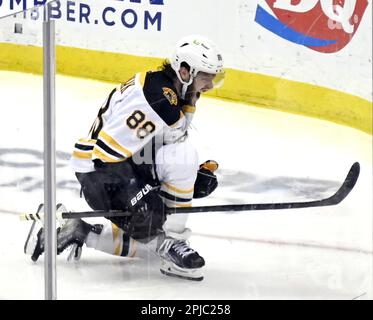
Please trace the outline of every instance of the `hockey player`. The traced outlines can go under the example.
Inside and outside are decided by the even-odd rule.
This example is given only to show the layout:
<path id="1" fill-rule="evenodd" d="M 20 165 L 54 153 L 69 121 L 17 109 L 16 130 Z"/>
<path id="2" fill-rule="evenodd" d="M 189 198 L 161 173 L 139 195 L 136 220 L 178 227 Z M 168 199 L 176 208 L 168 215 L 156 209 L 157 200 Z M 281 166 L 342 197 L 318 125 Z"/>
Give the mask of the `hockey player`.
<path id="1" fill-rule="evenodd" d="M 197 102 L 201 94 L 221 84 L 224 78 L 223 61 L 220 53 L 213 42 L 201 36 L 189 36 L 180 40 L 170 61 L 165 61 L 159 71 L 139 73 L 112 91 L 99 111 L 96 119 L 87 137 L 78 141 L 73 152 L 71 162 L 85 198 L 90 207 L 95 210 L 125 210 L 132 213 L 131 217 L 118 217 L 110 218 L 111 224 L 92 225 L 80 219 L 67 220 L 58 230 L 57 237 L 58 255 L 68 247 L 72 248 L 72 253 L 78 260 L 83 245 L 112 254 L 130 257 L 141 254 L 143 248 L 152 248 L 160 256 L 162 273 L 194 280 L 202 280 L 201 268 L 205 265 L 204 259 L 186 242 L 191 232 L 186 227 L 187 215 L 164 215 L 164 207 L 176 207 L 191 206 L 192 198 L 199 198 L 209 195 L 217 186 L 217 180 L 214 172 L 217 168 L 217 163 L 209 160 L 199 166 L 197 153 L 187 138 L 187 132 L 195 111 Z M 25 252 L 31 254 L 34 261 L 44 252 L 44 237 L 42 228 L 31 231 L 25 246 Z"/>

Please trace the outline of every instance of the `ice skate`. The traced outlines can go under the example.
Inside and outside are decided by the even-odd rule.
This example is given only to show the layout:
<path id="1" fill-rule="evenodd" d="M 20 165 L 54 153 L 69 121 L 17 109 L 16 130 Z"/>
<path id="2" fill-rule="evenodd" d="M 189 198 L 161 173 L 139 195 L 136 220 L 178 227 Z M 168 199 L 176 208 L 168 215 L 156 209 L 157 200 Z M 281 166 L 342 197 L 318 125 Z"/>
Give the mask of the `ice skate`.
<path id="1" fill-rule="evenodd" d="M 27 254 L 31 255 L 31 259 L 34 261 L 37 261 L 39 257 L 44 251 L 44 235 L 42 225 L 39 221 L 33 221 L 32 225 L 25 243 L 24 248 L 24 253 Z"/>
<path id="2" fill-rule="evenodd" d="M 65 249 L 69 248 L 70 251 L 68 256 L 68 260 L 74 259 L 79 260 L 82 252 L 82 248 L 90 231 L 95 231 L 95 226 L 91 225 L 80 219 L 68 219 L 62 226 L 58 231 L 57 238 L 57 255 L 61 254 Z"/>
<path id="3" fill-rule="evenodd" d="M 185 279 L 197 281 L 203 280 L 203 276 L 201 272 L 201 268 L 205 265 L 205 261 L 196 251 L 189 247 L 188 243 L 184 240 L 180 240 L 171 238 L 165 238 L 161 244 L 157 251 L 161 259 L 161 264 L 160 271 L 164 274 L 170 276 L 179 277 Z"/>
<path id="4" fill-rule="evenodd" d="M 69 248 L 70 252 L 68 256 L 69 261 L 72 257 L 76 260 L 80 259 L 83 244 L 84 244 L 88 234 L 91 231 L 98 233 L 100 225 L 91 225 L 80 219 L 71 219 L 65 221 L 57 230 L 57 254 L 61 254 L 65 249 Z M 45 240 L 43 224 L 38 221 L 33 221 L 31 228 L 25 243 L 24 250 L 25 254 L 30 254 L 33 261 L 37 261 L 40 256 L 44 251 L 45 247 L 44 240 Z M 67 211 L 64 206 L 59 204 L 57 207 L 57 211 Z M 37 213 L 41 213 L 43 209 L 43 205 L 40 205 L 38 209 Z"/>
<path id="5" fill-rule="evenodd" d="M 38 221 L 34 220 L 32 224 L 28 235 L 24 246 L 24 253 L 27 254 L 31 255 L 31 259 L 34 261 L 37 261 L 39 257 L 44 251 L 44 235 L 42 225 L 42 221 Z M 43 212 L 44 206 L 43 204 L 40 204 L 35 215 L 41 214 Z"/>

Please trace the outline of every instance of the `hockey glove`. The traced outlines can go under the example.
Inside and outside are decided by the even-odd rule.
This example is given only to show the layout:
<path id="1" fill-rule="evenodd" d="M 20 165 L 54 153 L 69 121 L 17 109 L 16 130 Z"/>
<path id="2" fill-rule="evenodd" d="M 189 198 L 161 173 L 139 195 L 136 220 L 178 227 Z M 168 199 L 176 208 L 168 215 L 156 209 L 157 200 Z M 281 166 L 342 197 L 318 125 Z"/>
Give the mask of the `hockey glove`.
<path id="1" fill-rule="evenodd" d="M 218 184 L 217 178 L 214 173 L 218 167 L 218 163 L 213 160 L 209 160 L 200 165 L 194 187 L 194 191 L 193 198 L 201 198 L 205 197 L 209 195 L 217 188 Z"/>
<path id="2" fill-rule="evenodd" d="M 129 233 L 133 239 L 146 242 L 157 236 L 163 225 L 166 219 L 166 215 L 164 213 L 164 205 L 162 200 L 156 191 L 152 189 L 147 195 L 137 202 L 135 206 L 129 209 L 133 214 L 133 215 L 128 225 L 129 229 Z"/>

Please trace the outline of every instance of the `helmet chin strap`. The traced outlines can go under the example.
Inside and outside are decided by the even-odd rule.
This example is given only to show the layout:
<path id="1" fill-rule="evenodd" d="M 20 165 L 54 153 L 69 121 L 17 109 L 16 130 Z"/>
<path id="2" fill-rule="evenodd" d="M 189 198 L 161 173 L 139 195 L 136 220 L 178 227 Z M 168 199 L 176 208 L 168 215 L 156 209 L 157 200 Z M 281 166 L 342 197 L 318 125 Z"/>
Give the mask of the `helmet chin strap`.
<path id="1" fill-rule="evenodd" d="M 182 86 L 182 87 L 181 97 L 184 101 L 186 93 L 189 86 L 190 85 L 184 82 Z"/>
<path id="2" fill-rule="evenodd" d="M 194 79 L 194 71 L 190 72 L 190 77 L 188 82 L 184 81 L 181 77 L 180 73 L 178 71 L 177 74 L 178 78 L 182 84 L 182 88 L 181 97 L 183 99 L 185 99 L 185 96 L 188 88 L 192 83 Z"/>

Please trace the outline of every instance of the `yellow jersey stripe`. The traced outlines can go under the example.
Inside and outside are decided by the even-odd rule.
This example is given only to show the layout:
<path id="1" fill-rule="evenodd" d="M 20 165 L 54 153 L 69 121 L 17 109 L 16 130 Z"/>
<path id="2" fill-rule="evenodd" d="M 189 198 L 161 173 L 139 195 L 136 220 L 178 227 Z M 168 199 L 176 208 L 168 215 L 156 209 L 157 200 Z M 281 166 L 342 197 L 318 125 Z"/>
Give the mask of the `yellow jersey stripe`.
<path id="1" fill-rule="evenodd" d="M 164 186 L 168 189 L 178 193 L 186 194 L 194 192 L 194 187 L 190 189 L 180 189 L 168 183 L 164 182 L 162 182 L 162 186 Z"/>
<path id="2" fill-rule="evenodd" d="M 92 157 L 92 152 L 86 152 L 88 153 L 83 152 L 73 151 L 73 157 L 85 159 L 91 159 Z"/>
<path id="3" fill-rule="evenodd" d="M 182 107 L 183 112 L 194 113 L 195 113 L 196 109 L 196 107 L 188 105 L 186 105 Z"/>
<path id="4" fill-rule="evenodd" d="M 116 225 L 112 223 L 111 226 L 112 227 L 113 241 L 114 243 L 117 239 L 119 234 L 119 229 Z"/>
<path id="5" fill-rule="evenodd" d="M 122 246 L 120 242 L 115 248 L 114 253 L 114 255 L 121 256 L 122 248 Z"/>
<path id="6" fill-rule="evenodd" d="M 166 206 L 170 208 L 181 207 L 191 207 L 192 205 L 191 201 L 188 203 L 182 203 L 170 200 L 161 196 L 161 197 L 166 205 Z"/>
<path id="7" fill-rule="evenodd" d="M 139 77 L 139 81 L 142 87 L 144 87 L 146 75 L 148 73 L 144 72 L 141 72 Z"/>
<path id="8" fill-rule="evenodd" d="M 132 157 L 132 152 L 122 146 L 113 138 L 102 130 L 101 130 L 98 136 L 106 140 L 104 141 L 110 146 L 108 147 L 112 146 L 116 149 L 121 152 L 128 157 Z"/>
<path id="9" fill-rule="evenodd" d="M 83 143 L 94 144 L 95 144 L 97 140 L 93 139 L 82 139 L 84 138 L 78 140 L 78 141 Z"/>
<path id="10" fill-rule="evenodd" d="M 176 207 L 192 207 L 192 206 L 191 202 L 190 204 L 177 204 Z"/>
<path id="11" fill-rule="evenodd" d="M 112 163 L 124 161 L 126 159 L 115 159 L 108 156 L 99 150 L 97 146 L 96 145 L 93 151 L 93 155 L 94 155 L 98 158 L 105 161 L 106 162 L 110 162 Z"/>
<path id="12" fill-rule="evenodd" d="M 114 245 L 117 243 L 114 250 L 114 255 L 120 256 L 121 255 L 122 247 L 121 239 L 119 238 L 120 232 L 119 228 L 114 224 L 112 222 L 112 226 L 113 240 Z"/>

